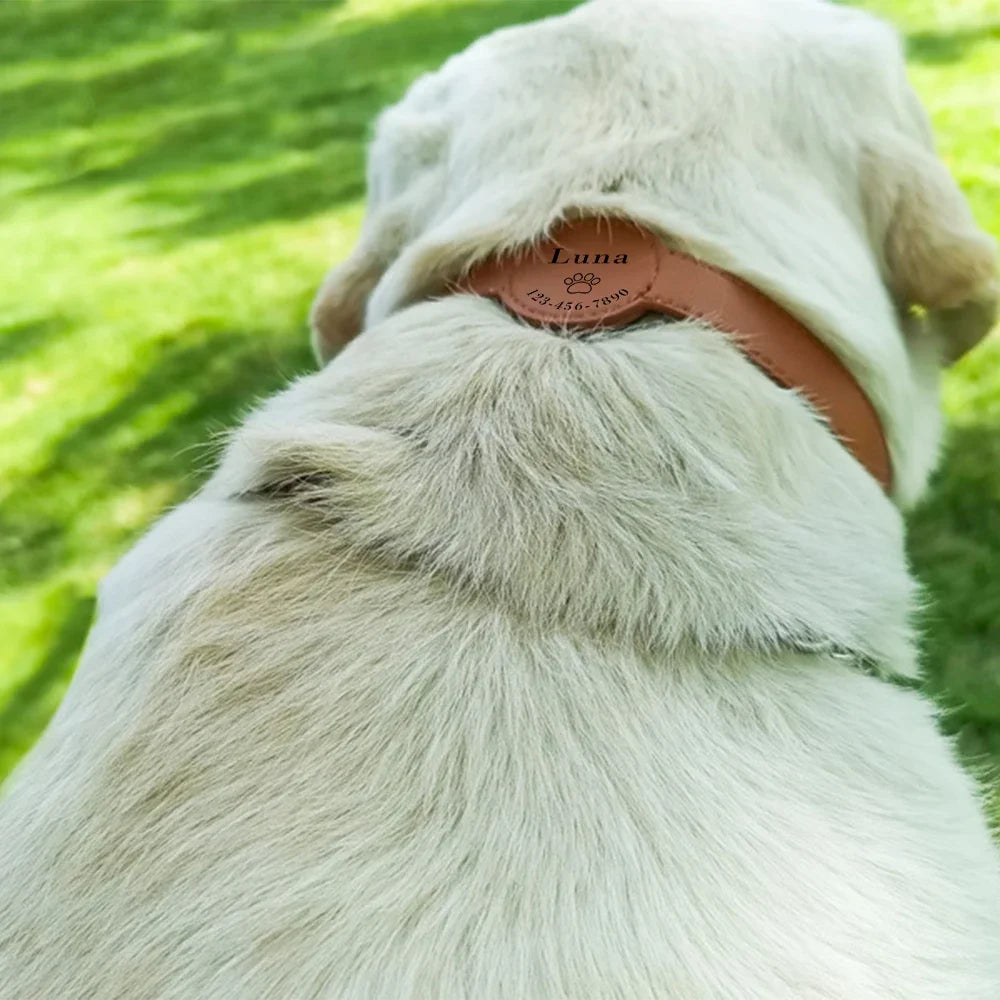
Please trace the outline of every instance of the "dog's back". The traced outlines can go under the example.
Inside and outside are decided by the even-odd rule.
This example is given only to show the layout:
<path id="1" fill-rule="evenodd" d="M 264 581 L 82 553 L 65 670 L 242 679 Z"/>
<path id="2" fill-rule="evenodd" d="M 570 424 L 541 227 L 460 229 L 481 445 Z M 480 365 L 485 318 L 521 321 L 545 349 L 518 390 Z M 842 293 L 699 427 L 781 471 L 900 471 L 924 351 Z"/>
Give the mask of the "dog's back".
<path id="1" fill-rule="evenodd" d="M 516 326 L 489 305 L 462 299 L 415 308 L 359 341 L 335 367 L 303 381 L 249 422 L 205 493 L 166 518 L 105 582 L 100 617 L 71 694 L 4 805 L 0 996 L 164 998 L 796 998 L 993 998 L 1000 976 L 997 866 L 972 794 L 922 702 L 826 654 L 805 653 L 795 620 L 837 596 L 830 625 L 865 650 L 907 595 L 895 516 L 869 483 L 859 467 L 844 485 L 838 443 L 709 329 L 655 324 L 602 344 L 565 343 Z M 729 388 L 721 426 L 699 416 L 706 364 Z M 733 492 L 718 476 L 760 470 L 759 493 Z M 788 461 L 814 486 L 789 487 L 779 472 Z M 671 431 L 677 406 L 698 426 Z M 742 554 L 747 580 L 724 576 Z M 787 443 L 776 453 L 760 425 Z M 756 425 L 737 420 L 752 405 Z"/>

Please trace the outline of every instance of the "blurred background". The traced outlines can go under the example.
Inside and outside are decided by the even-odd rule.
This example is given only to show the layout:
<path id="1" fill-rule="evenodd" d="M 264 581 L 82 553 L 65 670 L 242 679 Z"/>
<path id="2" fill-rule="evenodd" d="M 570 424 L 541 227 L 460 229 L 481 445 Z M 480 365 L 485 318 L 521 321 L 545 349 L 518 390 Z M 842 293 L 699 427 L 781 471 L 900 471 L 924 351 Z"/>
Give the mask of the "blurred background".
<path id="1" fill-rule="evenodd" d="M 347 254 L 362 215 L 364 146 L 373 117 L 417 76 L 490 29 L 567 10 L 573 0 L 3 0 L 0 9 L 0 779 L 39 734 L 65 690 L 90 623 L 97 581 L 150 522 L 197 487 L 214 460 L 213 440 L 255 402 L 313 366 L 304 319 L 313 293 L 329 263 Z M 1000 342 L 995 335 L 948 374 L 944 399 L 951 430 L 944 461 L 927 500 L 910 518 L 910 559 L 928 594 L 922 617 L 928 690 L 945 709 L 941 720 L 972 764 L 1000 763 Z M 913 82 L 932 114 L 943 157 L 968 194 L 981 225 L 1000 237 L 1000 0 L 873 0 L 863 5 L 893 22 L 905 37 Z"/>

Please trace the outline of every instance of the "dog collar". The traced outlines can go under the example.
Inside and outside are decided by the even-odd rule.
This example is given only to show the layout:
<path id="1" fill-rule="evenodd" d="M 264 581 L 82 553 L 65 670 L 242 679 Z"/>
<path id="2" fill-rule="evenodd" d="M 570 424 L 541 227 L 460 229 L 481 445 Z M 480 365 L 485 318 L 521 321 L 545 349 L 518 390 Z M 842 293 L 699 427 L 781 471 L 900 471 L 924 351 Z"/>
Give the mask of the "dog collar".
<path id="1" fill-rule="evenodd" d="M 836 355 L 791 314 L 746 281 L 666 246 L 653 234 L 630 221 L 590 218 L 562 223 L 552 236 L 517 254 L 486 260 L 455 286 L 457 290 L 497 298 L 510 312 L 537 325 L 553 326 L 580 333 L 619 328 L 647 313 L 662 313 L 678 319 L 700 319 L 729 334 L 744 354 L 777 384 L 800 392 L 824 418 L 835 435 L 888 493 L 892 487 L 892 468 L 882 425 L 869 398 Z"/>

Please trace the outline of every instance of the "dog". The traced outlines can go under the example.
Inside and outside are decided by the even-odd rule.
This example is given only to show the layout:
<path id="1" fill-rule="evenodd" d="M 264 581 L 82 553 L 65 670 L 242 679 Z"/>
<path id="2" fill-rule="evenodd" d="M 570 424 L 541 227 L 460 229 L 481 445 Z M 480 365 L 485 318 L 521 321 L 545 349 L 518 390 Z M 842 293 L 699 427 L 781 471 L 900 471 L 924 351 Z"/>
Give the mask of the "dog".
<path id="1" fill-rule="evenodd" d="M 975 782 L 961 769 L 928 701 L 901 682 L 918 672 L 911 613 L 918 596 L 906 566 L 900 510 L 919 497 L 938 454 L 938 371 L 988 332 L 998 301 L 994 251 L 938 157 L 892 30 L 869 15 L 814 0 L 593 0 L 562 16 L 492 33 L 424 78 L 379 119 L 369 158 L 369 210 L 355 251 L 325 281 L 313 306 L 314 344 L 325 366 L 266 403 L 232 435 L 215 475 L 195 497 L 164 517 L 101 583 L 97 619 L 67 697 L 0 805 L 0 998 L 18 1000 L 993 1000 L 1000 998 L 1000 864 Z M 708 316 L 646 312 L 614 328 L 533 321 L 464 283 L 549 241 L 560 266 L 573 250 L 558 234 L 582 221 L 634 226 L 646 245 L 765 300 L 834 357 L 872 409 L 891 473 L 881 480 L 809 398 L 810 384 L 784 384 Z M 610 253 L 560 273 L 571 308 L 615 287 Z"/>

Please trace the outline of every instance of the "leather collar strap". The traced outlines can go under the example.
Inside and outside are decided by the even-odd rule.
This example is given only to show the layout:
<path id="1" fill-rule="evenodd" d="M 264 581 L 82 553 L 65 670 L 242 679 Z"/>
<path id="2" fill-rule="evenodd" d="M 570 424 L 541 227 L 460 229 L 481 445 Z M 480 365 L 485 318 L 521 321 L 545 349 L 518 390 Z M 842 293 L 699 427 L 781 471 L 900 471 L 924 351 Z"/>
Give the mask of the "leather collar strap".
<path id="1" fill-rule="evenodd" d="M 619 328 L 652 311 L 681 319 L 700 319 L 731 335 L 743 353 L 777 384 L 800 392 L 823 416 L 833 432 L 888 493 L 892 484 L 891 465 L 883 429 L 871 401 L 835 354 L 787 311 L 745 281 L 685 254 L 669 249 L 650 232 L 626 220 L 588 218 L 561 224 L 549 238 L 514 256 L 487 260 L 456 286 L 456 290 L 498 298 L 511 312 L 533 323 L 587 333 L 598 329 Z"/>

